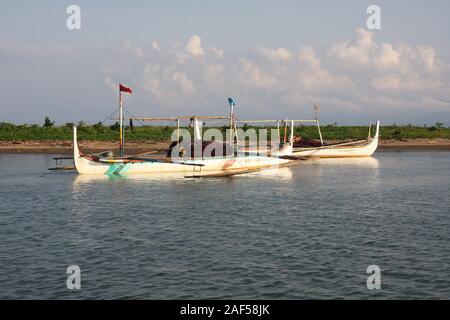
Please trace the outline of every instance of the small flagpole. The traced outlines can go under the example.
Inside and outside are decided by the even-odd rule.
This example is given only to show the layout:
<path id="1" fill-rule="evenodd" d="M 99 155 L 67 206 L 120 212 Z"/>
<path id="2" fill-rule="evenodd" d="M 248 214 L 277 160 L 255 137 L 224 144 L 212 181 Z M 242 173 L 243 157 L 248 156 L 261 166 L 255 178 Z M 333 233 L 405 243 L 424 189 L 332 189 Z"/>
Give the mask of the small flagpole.
<path id="1" fill-rule="evenodd" d="M 124 155 L 124 150 L 123 131 L 123 107 L 122 94 L 120 88 L 119 89 L 119 106 L 120 104 L 119 111 L 119 118 L 120 136 L 120 140 L 119 153 L 120 157 L 123 157 Z"/>

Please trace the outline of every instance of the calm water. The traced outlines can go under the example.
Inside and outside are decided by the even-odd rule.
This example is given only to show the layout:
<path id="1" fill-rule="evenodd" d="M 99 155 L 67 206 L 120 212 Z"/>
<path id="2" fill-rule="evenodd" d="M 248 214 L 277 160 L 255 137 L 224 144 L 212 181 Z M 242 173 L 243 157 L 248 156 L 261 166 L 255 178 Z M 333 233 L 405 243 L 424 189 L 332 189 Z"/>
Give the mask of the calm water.
<path id="1" fill-rule="evenodd" d="M 41 176 L 53 163 L 50 155 L 0 155 L 0 298 L 137 298 L 141 299 L 206 298 L 265 298 L 282 299 L 337 298 L 369 299 L 376 298 L 450 298 L 450 152 L 380 152 L 372 159 L 313 161 L 289 168 L 228 178 L 200 179 L 135 177 L 131 178 L 93 179 L 66 172 Z M 369 291 L 366 286 L 366 267 L 374 264 L 382 268 L 381 291 Z M 66 289 L 66 267 L 73 264 L 81 267 L 81 290 Z"/>

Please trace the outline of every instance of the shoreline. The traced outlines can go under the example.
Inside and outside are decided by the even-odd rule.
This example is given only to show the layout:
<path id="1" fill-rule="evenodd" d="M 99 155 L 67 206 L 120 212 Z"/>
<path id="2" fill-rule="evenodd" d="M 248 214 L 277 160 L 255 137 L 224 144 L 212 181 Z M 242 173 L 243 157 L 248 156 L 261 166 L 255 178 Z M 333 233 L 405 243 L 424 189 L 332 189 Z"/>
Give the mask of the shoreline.
<path id="1" fill-rule="evenodd" d="M 72 143 L 69 141 L 32 141 L 16 142 L 0 141 L 0 153 L 25 153 L 72 154 Z M 407 140 L 380 140 L 378 150 L 387 151 L 410 151 L 414 150 L 421 151 L 450 151 L 450 139 L 409 139 Z M 147 141 L 145 142 L 131 142 L 126 145 L 126 149 L 129 154 L 136 154 L 146 152 L 165 152 L 171 141 Z M 118 150 L 118 146 L 116 142 L 90 141 L 79 143 L 80 149 L 87 153 L 95 153 L 107 150 Z M 329 141 L 333 143 L 338 141 Z"/>

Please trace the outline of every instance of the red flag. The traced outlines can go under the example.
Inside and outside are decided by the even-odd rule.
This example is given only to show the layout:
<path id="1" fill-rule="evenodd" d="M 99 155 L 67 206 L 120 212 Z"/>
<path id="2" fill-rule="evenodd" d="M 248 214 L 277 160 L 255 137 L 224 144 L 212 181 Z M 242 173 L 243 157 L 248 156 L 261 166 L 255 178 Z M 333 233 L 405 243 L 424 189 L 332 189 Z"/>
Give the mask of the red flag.
<path id="1" fill-rule="evenodd" d="M 132 89 L 124 86 L 123 85 L 119 83 L 119 90 L 122 92 L 126 92 L 131 94 L 132 93 Z"/>

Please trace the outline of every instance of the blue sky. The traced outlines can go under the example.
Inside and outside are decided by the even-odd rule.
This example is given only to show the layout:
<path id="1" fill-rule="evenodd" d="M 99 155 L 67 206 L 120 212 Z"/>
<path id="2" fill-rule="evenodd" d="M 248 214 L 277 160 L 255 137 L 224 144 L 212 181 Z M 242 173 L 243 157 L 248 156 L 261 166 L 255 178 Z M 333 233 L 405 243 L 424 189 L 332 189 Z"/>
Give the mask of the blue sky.
<path id="1" fill-rule="evenodd" d="M 38 123 L 47 115 L 60 123 L 82 121 L 90 123 L 101 121 L 117 107 L 116 85 L 120 81 L 134 89 L 134 94 L 126 97 L 126 108 L 135 115 L 152 116 L 183 114 L 227 114 L 227 95 L 235 97 L 240 118 L 290 118 L 311 117 L 313 103 L 320 104 L 322 122 L 362 123 L 378 119 L 388 123 L 432 123 L 439 121 L 450 125 L 450 18 L 450 1 L 153 1 L 3 1 L 0 16 L 0 66 L 1 70 L 0 121 Z M 381 30 L 369 31 L 366 27 L 366 9 L 371 3 L 381 7 Z M 66 9 L 71 3 L 81 7 L 81 30 L 71 31 L 66 28 Z"/>

